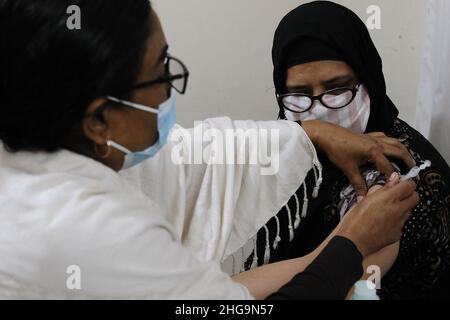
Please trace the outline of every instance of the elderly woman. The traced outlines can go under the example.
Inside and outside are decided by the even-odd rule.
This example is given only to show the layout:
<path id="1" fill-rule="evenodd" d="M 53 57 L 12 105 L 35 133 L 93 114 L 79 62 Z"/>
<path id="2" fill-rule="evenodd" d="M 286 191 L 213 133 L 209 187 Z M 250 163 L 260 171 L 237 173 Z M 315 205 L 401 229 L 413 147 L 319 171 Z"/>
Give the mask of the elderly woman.
<path id="1" fill-rule="evenodd" d="M 336 124 L 359 133 L 365 133 L 388 142 L 392 138 L 399 139 L 413 156 L 416 162 L 408 165 L 422 164 L 426 160 L 431 161 L 431 166 L 422 172 L 417 182 L 421 200 L 405 227 L 401 243 L 387 248 L 368 259 L 368 263 L 382 266 L 382 272 L 387 273 L 382 282 L 381 297 L 388 299 L 415 299 L 435 297 L 443 297 L 444 293 L 437 290 L 440 280 L 450 271 L 450 169 L 446 162 L 426 139 L 398 117 L 398 110 L 387 95 L 381 59 L 363 22 L 350 10 L 340 5 L 325 1 L 316 1 L 298 7 L 283 18 L 276 31 L 273 46 L 274 80 L 279 107 L 279 118 L 294 121 L 321 120 Z M 323 153 L 318 156 L 323 164 L 323 184 L 319 193 L 315 190 L 311 174 L 287 205 L 269 225 L 267 230 L 272 236 L 271 241 L 282 239 L 277 250 L 271 250 L 272 262 L 287 256 L 302 256 L 314 250 L 336 226 L 350 206 L 344 205 L 347 196 L 356 195 L 358 202 L 367 188 L 385 184 L 375 167 L 367 167 L 363 172 L 363 177 L 353 191 L 348 189 L 348 181 L 342 171 L 334 165 Z M 257 255 L 262 255 L 265 249 L 264 230 L 260 230 Z M 409 168 L 396 162 L 397 171 L 405 175 Z M 399 147 L 387 143 L 386 153 L 392 152 Z M 311 199 L 306 206 L 300 207 L 298 199 Z M 316 193 L 317 197 L 310 197 L 311 193 Z M 280 224 L 289 227 L 279 228 Z"/>

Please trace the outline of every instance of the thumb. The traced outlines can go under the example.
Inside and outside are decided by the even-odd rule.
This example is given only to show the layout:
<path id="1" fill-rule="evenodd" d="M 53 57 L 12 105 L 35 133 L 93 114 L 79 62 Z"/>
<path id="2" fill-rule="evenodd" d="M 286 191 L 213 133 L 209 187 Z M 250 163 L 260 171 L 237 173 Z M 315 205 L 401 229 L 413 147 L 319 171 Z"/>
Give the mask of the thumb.
<path id="1" fill-rule="evenodd" d="M 394 172 L 390 177 L 386 184 L 387 187 L 392 187 L 400 183 L 400 175 L 398 173 Z"/>

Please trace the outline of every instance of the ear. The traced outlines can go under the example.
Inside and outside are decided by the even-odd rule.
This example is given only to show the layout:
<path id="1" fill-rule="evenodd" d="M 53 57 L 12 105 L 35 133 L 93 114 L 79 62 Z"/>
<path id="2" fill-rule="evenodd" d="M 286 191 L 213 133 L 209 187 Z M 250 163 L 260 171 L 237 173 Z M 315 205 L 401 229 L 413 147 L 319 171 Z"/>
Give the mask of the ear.
<path id="1" fill-rule="evenodd" d="M 86 116 L 82 121 L 82 130 L 86 137 L 90 140 L 99 145 L 105 145 L 109 137 L 109 130 L 107 122 L 102 121 L 98 118 L 93 115 L 97 110 L 107 102 L 107 100 L 103 98 L 92 101 L 89 105 L 86 110 L 86 114 L 91 116 Z"/>

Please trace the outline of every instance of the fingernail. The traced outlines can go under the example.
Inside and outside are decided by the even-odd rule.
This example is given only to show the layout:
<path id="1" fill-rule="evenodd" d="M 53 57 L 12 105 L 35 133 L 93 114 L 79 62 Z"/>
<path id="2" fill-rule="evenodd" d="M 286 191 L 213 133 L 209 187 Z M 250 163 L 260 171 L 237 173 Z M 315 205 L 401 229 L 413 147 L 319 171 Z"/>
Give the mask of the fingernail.
<path id="1" fill-rule="evenodd" d="M 360 203 L 364 198 L 364 196 L 358 196 L 357 198 L 357 202 Z"/>
<path id="2" fill-rule="evenodd" d="M 389 180 L 389 182 L 391 182 L 395 180 L 398 176 L 398 173 L 394 172 L 393 172 L 390 177 Z"/>

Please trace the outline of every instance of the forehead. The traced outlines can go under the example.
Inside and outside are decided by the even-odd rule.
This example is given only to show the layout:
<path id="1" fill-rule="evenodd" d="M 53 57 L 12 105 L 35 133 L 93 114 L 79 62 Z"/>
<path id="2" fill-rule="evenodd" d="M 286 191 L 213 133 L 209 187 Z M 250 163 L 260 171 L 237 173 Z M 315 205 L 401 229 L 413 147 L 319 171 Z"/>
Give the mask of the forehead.
<path id="1" fill-rule="evenodd" d="M 340 61 L 330 61 L 316 61 L 294 66 L 289 68 L 287 72 L 287 77 L 288 81 L 302 81 L 307 82 L 310 80 L 326 80 L 338 76 L 355 75 L 352 69 L 346 62 Z"/>

